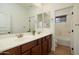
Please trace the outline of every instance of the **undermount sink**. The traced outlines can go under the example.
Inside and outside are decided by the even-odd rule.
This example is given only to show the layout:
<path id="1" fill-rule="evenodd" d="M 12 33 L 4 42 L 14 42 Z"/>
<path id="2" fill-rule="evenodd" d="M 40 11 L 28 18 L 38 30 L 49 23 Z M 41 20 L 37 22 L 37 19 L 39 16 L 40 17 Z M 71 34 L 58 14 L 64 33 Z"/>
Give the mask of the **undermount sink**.
<path id="1" fill-rule="evenodd" d="M 27 33 L 22 33 L 20 34 L 16 34 L 16 38 L 15 36 L 16 40 L 27 40 L 29 38 L 30 39 L 35 37 L 30 33 L 25 34 Z"/>
<path id="2" fill-rule="evenodd" d="M 17 38 L 22 38 L 23 36 L 23 34 L 16 34 Z"/>

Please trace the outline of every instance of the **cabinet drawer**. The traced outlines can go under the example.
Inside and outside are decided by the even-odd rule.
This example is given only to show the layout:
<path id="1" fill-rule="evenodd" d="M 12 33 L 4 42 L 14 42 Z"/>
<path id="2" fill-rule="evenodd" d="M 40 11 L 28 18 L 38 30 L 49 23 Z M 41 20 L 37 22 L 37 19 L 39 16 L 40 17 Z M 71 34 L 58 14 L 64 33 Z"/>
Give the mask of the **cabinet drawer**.
<path id="1" fill-rule="evenodd" d="M 46 39 L 49 39 L 50 38 L 49 34 L 47 37 L 46 35 Z"/>
<path id="2" fill-rule="evenodd" d="M 16 47 L 14 48 L 13 48 L 3 52 L 5 55 L 20 55 L 21 54 L 20 50 L 21 52 L 20 47 Z"/>
<path id="3" fill-rule="evenodd" d="M 42 38 L 42 41 L 47 41 L 46 36 Z"/>
<path id="4" fill-rule="evenodd" d="M 42 44 L 42 38 L 38 39 L 36 40 L 38 40 L 38 44 Z"/>
<path id="5" fill-rule="evenodd" d="M 52 34 L 51 34 L 47 36 L 46 35 L 46 39 L 48 39 L 52 38 Z"/>
<path id="6" fill-rule="evenodd" d="M 53 34 L 49 35 L 50 39 L 52 39 L 52 35 Z"/>
<path id="7" fill-rule="evenodd" d="M 22 54 L 23 53 L 28 50 L 32 48 L 32 47 L 37 45 L 37 41 L 33 41 L 31 42 L 30 42 L 21 46 L 22 50 Z"/>
<path id="8" fill-rule="evenodd" d="M 30 51 L 31 50 L 27 51 L 21 55 L 30 55 Z"/>

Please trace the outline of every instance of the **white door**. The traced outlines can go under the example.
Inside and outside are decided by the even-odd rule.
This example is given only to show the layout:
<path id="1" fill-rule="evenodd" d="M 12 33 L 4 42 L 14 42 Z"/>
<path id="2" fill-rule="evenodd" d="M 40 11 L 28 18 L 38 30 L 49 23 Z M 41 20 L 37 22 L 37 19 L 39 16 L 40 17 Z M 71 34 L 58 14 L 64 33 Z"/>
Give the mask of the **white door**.
<path id="1" fill-rule="evenodd" d="M 73 7 L 70 7 L 66 8 L 59 10 L 56 11 L 56 19 L 55 23 L 56 21 L 55 30 L 56 30 L 55 33 L 56 38 L 57 42 L 58 43 L 63 45 L 70 46 L 72 48 L 73 35 L 72 33 L 73 25 L 72 27 L 73 17 Z M 72 51 L 72 50 L 71 48 L 71 53 Z"/>

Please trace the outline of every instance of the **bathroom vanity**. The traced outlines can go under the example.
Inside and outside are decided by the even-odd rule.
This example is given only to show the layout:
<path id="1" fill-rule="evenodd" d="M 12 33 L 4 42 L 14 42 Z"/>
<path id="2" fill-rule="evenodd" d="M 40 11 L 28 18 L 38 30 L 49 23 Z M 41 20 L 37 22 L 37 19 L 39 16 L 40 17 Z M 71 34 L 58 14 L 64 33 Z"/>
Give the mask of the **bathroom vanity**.
<path id="1" fill-rule="evenodd" d="M 25 35 L 21 38 L 15 38 L 11 37 L 3 39 L 0 40 L 0 54 L 3 55 L 48 55 L 51 50 L 52 46 L 52 34 L 50 33 L 41 33 L 39 34 L 33 35 L 29 35 L 23 34 Z"/>

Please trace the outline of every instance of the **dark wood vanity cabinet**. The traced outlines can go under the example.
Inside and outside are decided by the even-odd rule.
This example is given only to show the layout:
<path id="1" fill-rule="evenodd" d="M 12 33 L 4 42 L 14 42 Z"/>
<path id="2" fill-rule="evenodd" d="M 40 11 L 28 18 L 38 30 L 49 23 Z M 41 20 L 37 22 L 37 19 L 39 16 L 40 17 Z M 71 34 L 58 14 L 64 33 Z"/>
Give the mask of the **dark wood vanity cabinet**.
<path id="1" fill-rule="evenodd" d="M 1 55 L 48 55 L 49 52 L 51 52 L 52 42 L 52 35 L 48 35 L 46 36 L 33 41 L 27 43 L 22 45 L 8 50 L 3 52 Z"/>

